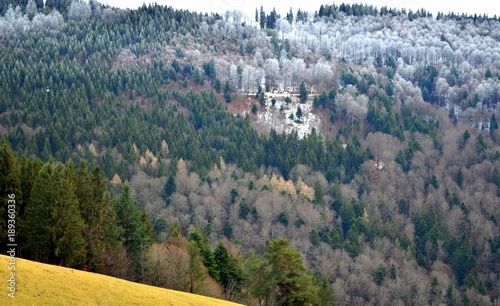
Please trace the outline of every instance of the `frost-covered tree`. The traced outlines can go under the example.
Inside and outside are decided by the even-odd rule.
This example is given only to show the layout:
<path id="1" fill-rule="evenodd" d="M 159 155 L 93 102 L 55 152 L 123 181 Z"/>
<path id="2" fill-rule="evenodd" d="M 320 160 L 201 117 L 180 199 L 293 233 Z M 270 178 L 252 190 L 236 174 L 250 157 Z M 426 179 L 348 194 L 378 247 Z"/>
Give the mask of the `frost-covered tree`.
<path id="1" fill-rule="evenodd" d="M 238 89 L 239 89 L 239 77 L 236 64 L 235 66 L 233 63 L 230 68 L 229 78 L 228 76 L 230 87 L 235 90 Z"/>
<path id="2" fill-rule="evenodd" d="M 92 14 L 92 10 L 90 4 L 86 2 L 80 1 L 76 1 L 78 2 L 72 2 L 68 10 L 68 18 L 71 20 L 80 21 L 85 20 L 90 18 Z"/>
<path id="3" fill-rule="evenodd" d="M 266 87 L 268 87 L 272 90 L 277 88 L 280 74 L 280 70 L 279 63 L 277 59 L 271 58 L 273 59 L 267 59 L 264 66 L 266 85 Z"/>
<path id="4" fill-rule="evenodd" d="M 246 65 L 243 70 L 242 77 L 243 90 L 248 93 L 256 91 L 256 89 L 259 84 L 260 75 L 259 71 L 252 66 L 248 65 Z"/>
<path id="5" fill-rule="evenodd" d="M 62 15 L 57 11 L 54 10 L 54 11 L 47 15 L 41 14 L 42 13 L 37 13 L 34 17 L 32 21 L 32 26 L 33 28 L 42 29 L 50 29 L 54 30 L 60 28 L 64 23 L 64 19 Z"/>
<path id="6" fill-rule="evenodd" d="M 7 33 L 23 31 L 29 29 L 31 25 L 27 15 L 23 15 L 20 7 L 18 5 L 14 10 L 11 5 L 6 12 L 3 18 L 0 16 L 0 33 Z"/>
<path id="7" fill-rule="evenodd" d="M 34 0 L 29 0 L 27 5 L 26 8 L 26 12 L 29 18 L 29 19 L 33 19 L 34 16 L 37 10 L 37 5 Z"/>
<path id="8" fill-rule="evenodd" d="M 324 62 L 320 62 L 315 65 L 314 66 L 312 70 L 312 82 L 316 85 L 324 89 L 327 89 L 333 85 L 332 80 L 333 82 L 334 75 L 333 71 L 330 65 Z"/>
<path id="9" fill-rule="evenodd" d="M 305 73 L 306 67 L 305 63 L 303 59 L 294 58 L 291 62 L 290 64 L 291 68 L 291 80 L 290 82 L 293 88 L 298 88 L 299 86 L 303 81 L 305 77 Z"/>

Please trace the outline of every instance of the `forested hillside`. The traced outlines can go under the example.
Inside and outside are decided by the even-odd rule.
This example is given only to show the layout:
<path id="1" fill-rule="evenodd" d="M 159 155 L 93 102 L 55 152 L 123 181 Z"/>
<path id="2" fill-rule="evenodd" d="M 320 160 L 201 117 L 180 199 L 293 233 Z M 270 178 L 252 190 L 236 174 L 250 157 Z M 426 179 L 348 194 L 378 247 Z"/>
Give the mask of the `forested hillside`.
<path id="1" fill-rule="evenodd" d="M 207 15 L 153 5 L 123 11 L 92 1 L 48 1 L 43 9 L 40 1 L 10 1 L 0 4 L 0 174 L 1 214 L 6 215 L 8 194 L 16 194 L 20 253 L 23 258 L 83 269 L 167 288 L 257 305 L 296 304 L 493 305 L 500 304 L 500 134 L 498 127 L 500 88 L 500 21 L 496 18 L 452 13 L 433 16 L 423 9 L 416 12 L 360 5 L 322 5 L 317 12 L 292 11 L 283 16 L 260 7 L 252 20 L 237 11 Z M 6 249 L 7 221 L 2 218 L 0 250 Z"/>

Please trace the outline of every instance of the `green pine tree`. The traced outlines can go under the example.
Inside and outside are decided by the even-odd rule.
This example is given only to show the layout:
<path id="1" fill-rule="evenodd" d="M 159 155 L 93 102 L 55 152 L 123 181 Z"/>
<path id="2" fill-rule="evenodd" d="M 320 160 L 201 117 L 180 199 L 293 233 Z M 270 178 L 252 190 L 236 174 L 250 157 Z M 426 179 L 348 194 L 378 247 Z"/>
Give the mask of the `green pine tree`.
<path id="1" fill-rule="evenodd" d="M 288 240 L 284 239 L 276 239 L 270 241 L 266 247 L 264 256 L 267 259 L 270 271 L 268 278 L 270 278 L 270 283 L 277 289 L 276 302 L 281 305 L 302 305 L 313 304 L 317 302 L 317 298 L 318 288 L 314 286 L 311 275 L 307 274 L 307 269 L 303 264 L 300 253 L 296 249 L 290 248 Z"/>
<path id="2" fill-rule="evenodd" d="M 476 261 L 472 253 L 472 247 L 468 236 L 464 233 L 461 238 L 460 244 L 457 249 L 454 250 L 451 256 L 451 266 L 454 273 L 457 278 L 458 284 L 463 285 L 464 281 L 467 276 L 472 270 L 476 265 Z"/>
<path id="3" fill-rule="evenodd" d="M 168 178 L 166 183 L 163 189 L 161 196 L 164 201 L 166 204 L 166 206 L 169 206 L 171 202 L 171 198 L 172 194 L 176 191 L 176 186 L 174 177 L 171 173 Z"/>
<path id="4" fill-rule="evenodd" d="M 205 287 L 205 283 L 209 276 L 207 269 L 204 265 L 200 253 L 200 251 L 195 241 L 188 242 L 188 253 L 190 257 L 189 264 L 189 268 L 187 277 L 188 287 L 190 293 L 199 293 L 201 289 Z"/>
<path id="5" fill-rule="evenodd" d="M 118 223 L 121 229 L 121 237 L 124 246 L 132 258 L 137 263 L 139 263 L 141 258 L 154 240 L 153 228 L 148 219 L 147 215 L 144 211 L 140 212 L 134 199 L 131 194 L 130 188 L 126 182 L 123 188 L 120 198 L 116 204 L 115 207 Z"/>
<path id="6" fill-rule="evenodd" d="M 498 122 L 497 122 L 495 114 L 492 114 L 490 121 L 490 127 L 489 131 L 491 136 L 493 137 L 494 132 L 499 128 Z"/>
<path id="7" fill-rule="evenodd" d="M 117 255 L 119 244 L 119 234 L 115 212 L 112 209 L 114 204 L 112 198 L 108 195 L 107 190 L 108 181 L 103 171 L 97 166 L 89 173 L 86 165 L 83 161 L 78 168 L 76 174 L 76 181 L 77 185 L 76 194 L 79 201 L 80 212 L 85 225 L 83 235 L 86 241 L 88 248 L 88 258 L 87 263 L 89 270 L 101 273 L 105 273 L 105 267 L 110 264 L 108 258 Z"/>
<path id="8" fill-rule="evenodd" d="M 233 234 L 233 228 L 230 222 L 226 220 L 223 225 L 222 231 L 222 235 L 228 238 L 229 239 L 231 239 Z"/>
<path id="9" fill-rule="evenodd" d="M 304 82 L 302 82 L 299 89 L 299 94 L 300 100 L 301 102 L 305 102 L 307 99 L 308 95 L 308 91 L 306 86 Z"/>
<path id="10" fill-rule="evenodd" d="M 334 293 L 330 286 L 329 282 L 327 277 L 323 276 L 320 271 L 316 271 L 313 276 L 313 280 L 314 284 L 318 289 L 318 302 L 316 305 L 324 306 L 328 306 L 333 305 L 334 299 Z"/>
<path id="11" fill-rule="evenodd" d="M 376 283 L 379 285 L 381 285 L 383 282 L 387 274 L 387 270 L 385 265 L 384 264 L 380 264 L 376 271 Z"/>
<path id="12" fill-rule="evenodd" d="M 222 242 L 219 242 L 218 246 L 214 251 L 214 257 L 218 273 L 218 281 L 223 287 L 226 291 L 233 290 L 239 291 L 241 288 L 241 284 L 243 280 L 243 273 L 237 260 L 237 259 L 232 256 Z"/>
<path id="13" fill-rule="evenodd" d="M 253 104 L 251 110 L 252 114 L 255 114 L 253 115 L 257 114 L 258 109 L 256 104 Z"/>
<path id="14" fill-rule="evenodd" d="M 0 219 L 0 249 L 4 255 L 5 253 L 5 248 L 8 241 L 8 233 L 15 234 L 15 229 L 19 229 L 18 224 L 12 223 L 18 220 L 23 194 L 22 196 L 21 179 L 21 168 L 12 150 L 9 142 L 4 137 L 0 141 L 0 195 L 2 198 L 0 204 L 0 215 L 2 216 Z M 15 243 L 17 238 L 16 236 L 10 236 L 15 241 L 9 241 Z M 11 215 L 17 216 L 14 218 L 7 217 Z"/>
<path id="15" fill-rule="evenodd" d="M 460 188 L 462 188 L 463 180 L 463 175 L 462 168 L 458 168 L 460 169 L 458 170 L 456 176 L 456 180 L 455 180 L 457 184 Z"/>
<path id="16" fill-rule="evenodd" d="M 75 267 L 79 266 L 87 257 L 86 243 L 82 234 L 85 226 L 80 213 L 78 199 L 76 195 L 74 168 L 71 163 L 64 165 L 60 163 L 50 162 L 45 164 L 38 174 L 34 182 L 31 193 L 31 202 L 27 205 L 24 229 L 26 236 L 26 242 L 25 249 L 31 258 L 38 261 Z"/>
<path id="17" fill-rule="evenodd" d="M 301 108 L 300 105 L 297 109 L 296 114 L 297 119 L 300 120 L 301 120 L 302 116 L 303 118 L 303 113 Z"/>
<path id="18" fill-rule="evenodd" d="M 251 209 L 250 207 L 244 198 L 243 198 L 240 203 L 239 206 L 239 218 L 242 219 L 247 219 L 249 212 L 250 214 Z"/>
<path id="19" fill-rule="evenodd" d="M 232 101 L 231 92 L 231 87 L 228 80 L 227 82 L 226 80 L 224 87 L 224 98 L 227 103 L 230 103 Z"/>
<path id="20" fill-rule="evenodd" d="M 188 241 L 195 241 L 200 251 L 200 254 L 203 258 L 203 263 L 207 269 L 209 274 L 214 280 L 218 281 L 219 277 L 219 274 L 213 252 L 212 252 L 209 239 L 207 235 L 203 236 L 197 228 L 190 232 L 189 236 Z"/>
<path id="21" fill-rule="evenodd" d="M 314 186 L 314 200 L 315 204 L 324 205 L 324 194 L 322 185 L 317 180 Z"/>
<path id="22" fill-rule="evenodd" d="M 270 276 L 270 272 L 266 261 L 262 260 L 255 252 L 256 251 L 251 250 L 248 256 L 245 261 L 243 269 L 244 273 L 245 285 L 252 297 L 258 299 L 258 305 L 267 305 L 271 303 L 272 295 L 275 288 L 274 279 Z"/>

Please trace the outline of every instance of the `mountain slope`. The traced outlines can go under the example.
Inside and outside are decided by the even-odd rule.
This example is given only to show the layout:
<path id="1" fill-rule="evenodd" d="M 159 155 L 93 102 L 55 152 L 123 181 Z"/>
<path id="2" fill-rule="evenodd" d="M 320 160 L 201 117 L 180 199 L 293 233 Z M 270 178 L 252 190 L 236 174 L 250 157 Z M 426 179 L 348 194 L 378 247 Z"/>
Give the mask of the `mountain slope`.
<path id="1" fill-rule="evenodd" d="M 5 305 L 68 305 L 72 304 L 79 305 L 174 305 L 178 306 L 191 305 L 239 305 L 234 303 L 182 292 L 144 285 L 98 274 L 61 267 L 39 263 L 27 260 L 16 258 L 16 299 L 7 297 L 7 289 L 3 287 L 0 299 L 0 304 Z M 5 280 L 9 279 L 7 266 L 9 257 L 0 254 L 0 279 Z"/>

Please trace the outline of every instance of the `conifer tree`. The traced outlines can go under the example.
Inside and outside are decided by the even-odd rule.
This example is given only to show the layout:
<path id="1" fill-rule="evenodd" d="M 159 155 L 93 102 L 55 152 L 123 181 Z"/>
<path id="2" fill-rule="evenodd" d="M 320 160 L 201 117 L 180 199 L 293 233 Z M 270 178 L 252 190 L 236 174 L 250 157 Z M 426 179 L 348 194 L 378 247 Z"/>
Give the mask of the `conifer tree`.
<path id="1" fill-rule="evenodd" d="M 39 261 L 76 267 L 83 263 L 86 257 L 86 243 L 82 235 L 84 224 L 80 214 L 78 201 L 75 190 L 74 168 L 71 163 L 65 164 L 50 162 L 45 164 L 38 174 L 34 182 L 31 193 L 31 201 L 26 208 L 26 218 L 24 228 L 26 235 L 26 249 L 33 259 Z"/>
<path id="2" fill-rule="evenodd" d="M 219 276 L 216 263 L 215 261 L 214 254 L 211 249 L 210 242 L 206 235 L 202 236 L 202 235 L 196 227 L 189 235 L 189 241 L 195 241 L 200 251 L 200 254 L 203 258 L 203 263 L 207 269 L 209 274 L 214 280 L 218 280 Z"/>
<path id="3" fill-rule="evenodd" d="M 300 106 L 297 108 L 296 115 L 297 119 L 300 120 L 301 120 L 301 119 L 303 116 L 303 112 Z"/>
<path id="4" fill-rule="evenodd" d="M 490 127 L 489 131 L 491 136 L 493 137 L 494 132 L 499 128 L 499 126 L 495 116 L 495 114 L 492 114 L 490 121 Z"/>
<path id="5" fill-rule="evenodd" d="M 258 305 L 266 305 L 271 302 L 272 294 L 275 288 L 274 286 L 273 279 L 269 275 L 269 270 L 266 261 L 262 260 L 255 252 L 256 251 L 251 250 L 245 262 L 244 266 L 244 270 L 245 288 L 247 288 L 252 296 L 258 299 Z"/>
<path id="6" fill-rule="evenodd" d="M 214 257 L 218 273 L 218 282 L 225 288 L 226 292 L 233 290 L 239 291 L 241 288 L 241 284 L 243 280 L 241 268 L 240 268 L 236 258 L 232 256 L 222 242 L 220 242 L 214 252 Z"/>
<path id="7" fill-rule="evenodd" d="M 12 206 L 15 212 L 13 215 L 18 215 L 22 197 L 21 188 L 21 169 L 16 157 L 15 157 L 10 145 L 6 138 L 2 138 L 0 141 L 0 196 L 2 196 L 0 204 L 0 215 L 2 216 L 0 219 L 0 239 L 2 254 L 4 254 L 4 248 L 6 247 L 9 227 L 8 223 L 8 220 L 12 220 L 16 223 L 16 218 L 7 218 L 7 216 L 12 214 Z M 9 223 L 14 226 L 15 229 L 19 227 L 14 223 Z"/>
<path id="8" fill-rule="evenodd" d="M 456 178 L 456 182 L 459 187 L 462 188 L 463 180 L 463 175 L 462 168 L 459 168 L 458 172 L 457 170 Z"/>
<path id="9" fill-rule="evenodd" d="M 303 264 L 299 252 L 295 249 L 290 248 L 288 240 L 284 239 L 276 239 L 270 241 L 267 247 L 264 255 L 268 262 L 270 269 L 269 278 L 271 278 L 271 282 L 277 289 L 276 303 L 283 305 L 305 305 L 317 302 L 317 289 L 313 284 L 311 276 L 307 274 L 307 269 Z"/>
<path id="10" fill-rule="evenodd" d="M 230 103 L 232 99 L 231 94 L 231 87 L 229 81 L 226 81 L 224 87 L 224 97 L 226 102 L 229 103 Z"/>
<path id="11" fill-rule="evenodd" d="M 316 271 L 313 276 L 313 280 L 314 284 L 318 289 L 318 295 L 317 293 L 318 301 L 317 305 L 325 306 L 330 305 L 332 305 L 334 300 L 334 293 L 330 286 L 329 282 L 327 277 L 322 275 L 320 271 Z"/>
<path id="12" fill-rule="evenodd" d="M 166 204 L 166 206 L 170 205 L 171 201 L 171 197 L 172 195 L 176 190 L 176 186 L 174 178 L 175 177 L 171 174 L 168 178 L 166 183 L 164 187 L 161 195 Z"/>
<path id="13" fill-rule="evenodd" d="M 301 102 L 305 102 L 307 99 L 308 95 L 308 91 L 306 86 L 304 82 L 302 82 L 299 89 L 300 100 Z"/>
<path id="14" fill-rule="evenodd" d="M 125 183 L 119 200 L 116 204 L 115 207 L 118 223 L 121 229 L 121 236 L 124 246 L 127 250 L 134 261 L 138 263 L 142 255 L 152 242 L 153 240 L 153 229 L 147 218 L 147 214 L 140 212 L 135 201 L 132 196 L 129 185 Z"/>
<path id="15" fill-rule="evenodd" d="M 190 257 L 189 264 L 189 269 L 187 277 L 188 287 L 190 293 L 198 293 L 204 286 L 208 277 L 208 273 L 207 269 L 203 264 L 202 259 L 200 255 L 200 251 L 195 241 L 188 242 L 188 253 Z"/>
<path id="16" fill-rule="evenodd" d="M 323 205 L 324 203 L 324 194 L 323 189 L 319 181 L 316 181 L 315 185 L 314 186 L 314 200 L 315 204 L 318 204 Z"/>
<path id="17" fill-rule="evenodd" d="M 229 239 L 231 239 L 233 234 L 233 228 L 231 224 L 228 220 L 226 220 L 223 225 L 222 231 L 222 235 L 228 238 Z"/>
<path id="18" fill-rule="evenodd" d="M 37 9 L 37 5 L 34 0 L 29 0 L 26 9 L 26 13 L 27 13 L 29 18 L 32 20 L 35 14 Z"/>
<path id="19" fill-rule="evenodd" d="M 96 167 L 88 174 L 86 165 L 83 161 L 77 169 L 76 177 L 77 187 L 76 192 L 80 205 L 81 216 L 85 223 L 85 227 L 83 234 L 88 246 L 88 259 L 87 264 L 90 270 L 98 272 L 104 272 L 105 260 L 107 254 L 112 254 L 116 255 L 119 245 L 119 234 L 115 212 L 112 210 L 113 204 L 112 200 L 107 193 L 107 180 L 105 174 L 99 167 Z"/>
<path id="20" fill-rule="evenodd" d="M 239 206 L 239 218 L 242 219 L 247 219 L 249 212 L 250 214 L 251 209 L 247 202 L 246 202 L 245 198 L 243 198 L 240 203 Z"/>
<path id="21" fill-rule="evenodd" d="M 463 284 L 466 277 L 472 270 L 476 265 L 476 261 L 472 254 L 472 247 L 468 236 L 464 233 L 461 238 L 460 244 L 457 249 L 453 250 L 451 257 L 451 265 L 452 269 L 456 275 L 458 284 Z"/>

